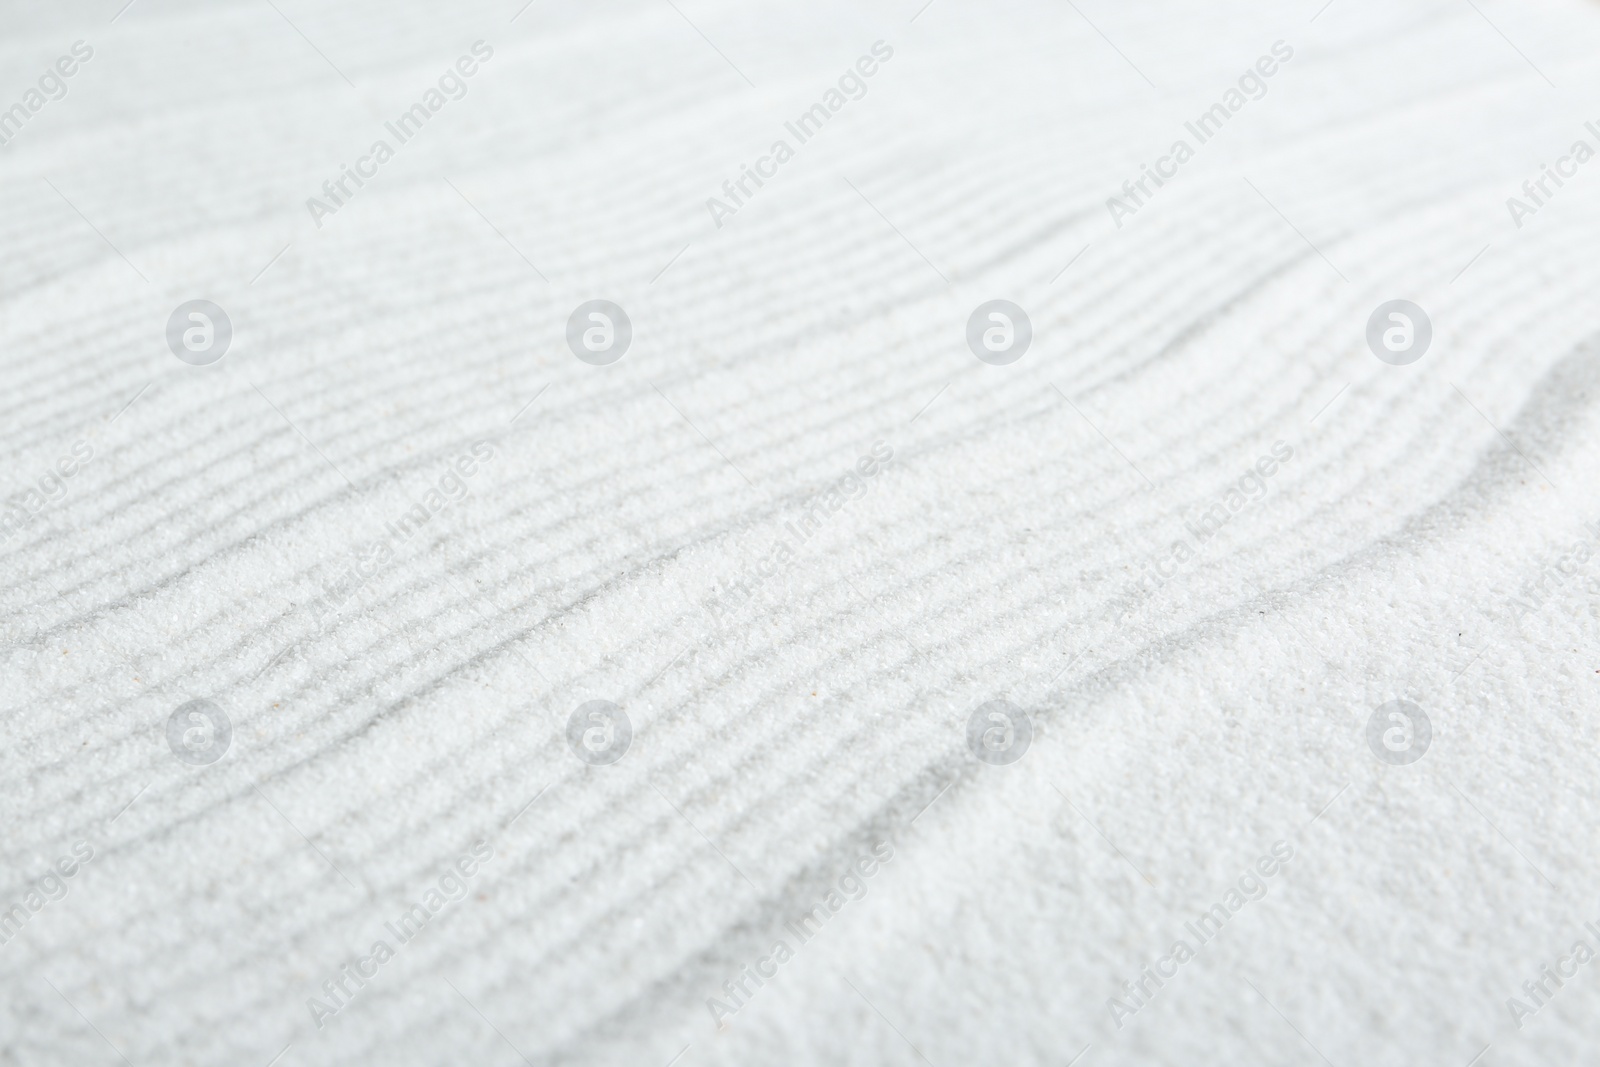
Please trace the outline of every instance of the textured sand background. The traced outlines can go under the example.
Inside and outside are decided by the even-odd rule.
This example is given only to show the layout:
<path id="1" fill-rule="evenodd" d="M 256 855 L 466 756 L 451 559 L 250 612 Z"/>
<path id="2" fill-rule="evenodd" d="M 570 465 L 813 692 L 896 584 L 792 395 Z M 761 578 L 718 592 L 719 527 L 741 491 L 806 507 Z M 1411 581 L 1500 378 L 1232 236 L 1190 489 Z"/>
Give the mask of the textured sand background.
<path id="1" fill-rule="evenodd" d="M 0 107 L 24 107 L 0 156 L 0 472 L 8 498 L 0 547 L 0 908 L 0 1064 L 1142 1064 L 1528 1065 L 1589 1060 L 1597 1034 L 1600 951 L 1594 717 L 1599 707 L 1600 159 L 1577 164 L 1517 226 L 1506 201 L 1600 131 L 1600 5 L 1569 0 L 975 3 L 409 2 L 75 2 L 5 6 Z M 1116 220 L 1106 204 L 1280 42 L 1293 55 L 1138 211 Z M 335 212 L 315 219 L 307 206 L 481 40 L 473 76 Z M 1034 340 L 1017 363 L 985 365 L 966 346 L 967 317 L 996 297 L 1026 309 Z M 567 318 L 591 298 L 622 305 L 634 331 L 623 359 L 592 367 L 568 350 Z M 1391 298 L 1425 308 L 1434 336 L 1421 360 L 1391 367 L 1367 348 L 1367 318 Z M 225 309 L 234 333 L 223 359 L 192 367 L 168 350 L 168 316 L 201 297 Z M 1027 713 L 1032 743 L 1012 765 L 980 763 L 965 740 L 974 708 L 1004 698 Z M 633 730 L 619 761 L 591 766 L 567 742 L 568 716 L 587 700 L 614 701 Z M 1412 764 L 1376 759 L 1367 722 L 1396 698 L 1424 709 L 1432 739 Z M 175 708 L 209 699 L 232 727 L 221 759 L 185 763 L 167 735 Z M 804 145 L 785 129 L 877 45 L 892 52 Z M 783 137 L 796 151 L 728 217 L 706 205 Z M 27 96 L 79 40 L 90 50 L 56 99 Z M 324 991 L 343 965 L 377 967 L 351 997 Z M 437 913 L 404 943 L 388 928 L 417 902 Z M 1220 902 L 1230 918 L 1204 945 L 1186 926 Z M 828 920 L 806 941 L 792 925 L 820 902 Z M 1218 507 L 1227 519 L 1202 543 L 1191 528 Z"/>

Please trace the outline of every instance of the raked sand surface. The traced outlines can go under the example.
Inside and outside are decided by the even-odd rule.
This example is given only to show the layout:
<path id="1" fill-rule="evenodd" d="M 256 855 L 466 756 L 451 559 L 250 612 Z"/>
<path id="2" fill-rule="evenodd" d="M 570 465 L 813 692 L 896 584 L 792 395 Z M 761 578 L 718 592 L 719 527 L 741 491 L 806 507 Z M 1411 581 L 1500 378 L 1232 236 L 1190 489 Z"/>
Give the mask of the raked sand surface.
<path id="1" fill-rule="evenodd" d="M 732 3 L 720 0 L 382 2 L 75 0 L 0 12 L 0 167 L 0 909 L 0 1065 L 782 1065 L 1583 1064 L 1600 1036 L 1600 854 L 1596 850 L 1600 594 L 1600 2 L 1415 0 Z M 968 318 L 992 299 L 1016 304 L 1032 329 L 1022 356 L 1001 366 L 975 358 Z M 1432 338 L 1410 362 L 1375 357 L 1367 322 L 1393 299 L 1421 308 Z M 221 308 L 232 336 L 183 339 L 189 300 Z M 581 313 L 595 299 L 623 309 L 632 334 Z"/>

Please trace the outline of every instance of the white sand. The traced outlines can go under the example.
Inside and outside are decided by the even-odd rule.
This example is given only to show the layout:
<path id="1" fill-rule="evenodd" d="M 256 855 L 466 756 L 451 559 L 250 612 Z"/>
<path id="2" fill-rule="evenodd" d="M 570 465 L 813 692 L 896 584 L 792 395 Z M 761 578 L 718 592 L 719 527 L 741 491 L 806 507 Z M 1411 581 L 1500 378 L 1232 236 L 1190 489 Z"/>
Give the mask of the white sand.
<path id="1" fill-rule="evenodd" d="M 1594 837 L 1600 564 L 1593 485 L 1600 444 L 1600 160 L 1585 163 L 1517 227 L 1505 202 L 1582 139 L 1599 150 L 1600 6 L 1589 2 L 1003 3 L 555 3 L 216 3 L 100 2 L 5 11 L 0 109 L 13 104 L 80 39 L 94 52 L 0 151 L 0 470 L 17 501 L 0 554 L 0 906 L 20 905 L 0 954 L 0 1064 L 268 1064 L 446 1064 L 1069 1064 L 1452 1064 L 1580 1063 L 1593 1056 L 1600 969 L 1568 955 L 1600 917 Z M 1010 366 L 979 363 L 963 336 L 974 307 L 998 297 L 1027 310 L 1033 344 Z M 163 334 L 174 307 L 203 297 L 227 311 L 232 345 L 208 367 L 179 362 Z M 1420 361 L 1390 367 L 1367 350 L 1367 317 L 1392 298 L 1424 307 L 1434 336 Z M 608 367 L 578 361 L 564 339 L 572 310 L 595 298 L 627 309 L 632 345 Z M 967 749 L 968 716 L 996 698 L 1026 710 L 1034 736 L 1020 762 L 991 767 Z M 568 716 L 592 699 L 621 706 L 633 737 L 620 761 L 586 765 L 567 744 Z M 1375 708 L 1401 698 L 1425 710 L 1432 742 L 1416 763 L 1379 762 L 1365 732 Z M 220 760 L 184 763 L 168 743 L 168 718 L 191 699 L 213 700 L 233 730 Z M 1280 40 L 1292 53 L 1205 145 L 1185 130 Z M 386 129 L 481 39 L 492 52 L 404 145 Z M 805 144 L 786 129 L 880 41 L 892 52 Z M 1183 137 L 1196 152 L 1118 228 L 1106 201 Z M 397 150 L 331 214 L 305 206 L 382 137 Z M 706 206 L 783 137 L 793 150 L 729 213 Z M 405 943 L 389 928 L 433 890 L 436 914 Z M 839 909 L 804 943 L 792 926 L 832 890 Z M 348 963 L 372 974 L 346 1003 L 322 987 Z M 1186 928 L 1216 903 L 1235 912 L 1205 945 Z M 1539 1001 L 1522 989 L 1548 965 L 1577 973 Z"/>

